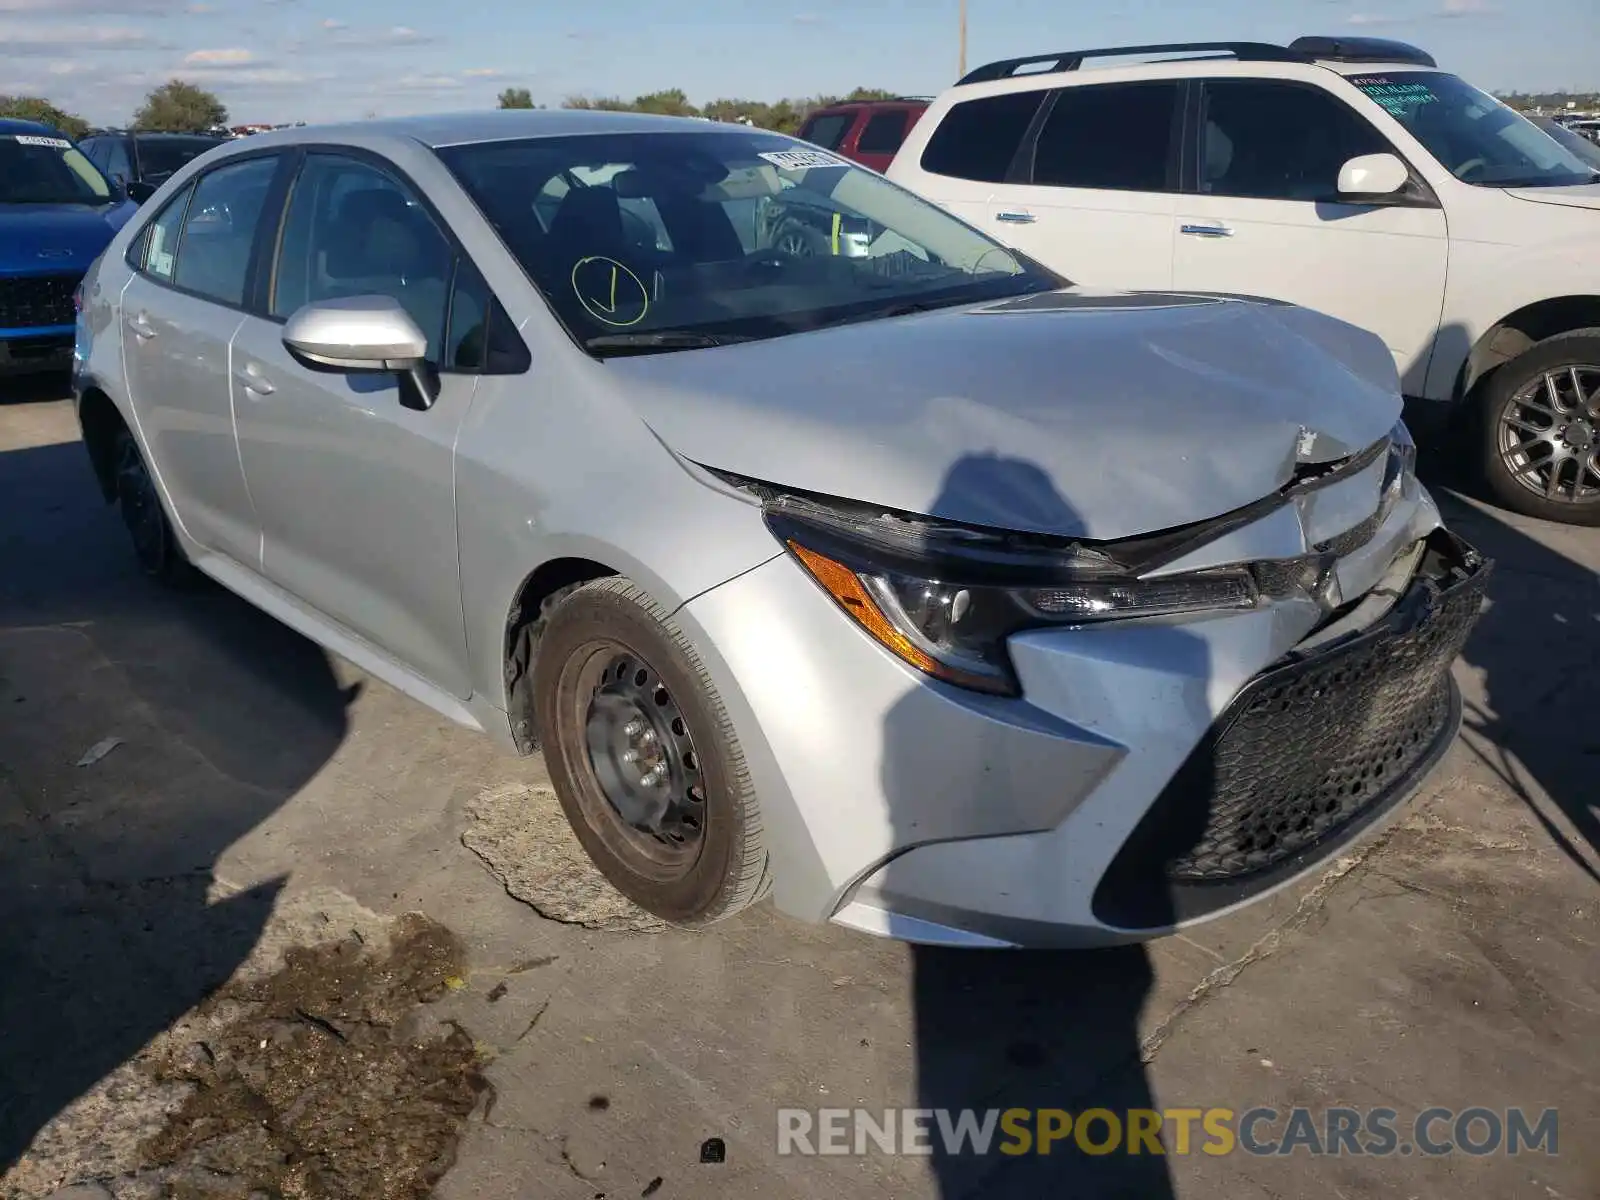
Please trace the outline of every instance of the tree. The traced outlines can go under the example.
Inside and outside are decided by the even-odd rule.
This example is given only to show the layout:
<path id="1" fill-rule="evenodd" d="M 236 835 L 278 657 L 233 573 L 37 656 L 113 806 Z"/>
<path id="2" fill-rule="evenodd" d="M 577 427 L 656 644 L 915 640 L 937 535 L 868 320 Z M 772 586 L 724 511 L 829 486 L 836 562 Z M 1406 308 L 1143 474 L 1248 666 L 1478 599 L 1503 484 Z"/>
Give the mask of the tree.
<path id="1" fill-rule="evenodd" d="M 535 105 L 532 99 L 530 90 L 526 88 L 508 87 L 499 93 L 498 104 L 499 109 L 534 109 Z"/>
<path id="2" fill-rule="evenodd" d="M 228 110 L 213 93 L 192 84 L 176 78 L 151 91 L 134 117 L 134 127 L 141 130 L 176 132 L 204 130 L 227 124 Z"/>
<path id="3" fill-rule="evenodd" d="M 75 140 L 84 137 L 89 131 L 90 125 L 80 117 L 66 112 L 43 98 L 0 95 L 0 116 L 40 123 L 51 127 Z"/>

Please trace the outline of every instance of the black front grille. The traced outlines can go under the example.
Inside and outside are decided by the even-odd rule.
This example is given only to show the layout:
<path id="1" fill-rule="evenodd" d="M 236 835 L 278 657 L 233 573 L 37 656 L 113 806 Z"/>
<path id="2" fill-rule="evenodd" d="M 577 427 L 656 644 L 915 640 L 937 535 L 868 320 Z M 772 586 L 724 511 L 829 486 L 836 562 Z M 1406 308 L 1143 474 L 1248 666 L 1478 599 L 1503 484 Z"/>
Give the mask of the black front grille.
<path id="1" fill-rule="evenodd" d="M 1398 606 L 1376 626 L 1356 637 L 1268 670 L 1246 686 L 1163 792 L 1117 857 L 1096 894 L 1095 909 L 1109 923 L 1132 927 L 1157 926 L 1233 903 L 1324 856 L 1399 799 L 1447 748 L 1459 720 L 1459 698 L 1448 671 L 1477 621 L 1491 565 L 1449 534 L 1435 533 L 1416 580 Z"/>
<path id="2" fill-rule="evenodd" d="M 73 295 L 83 276 L 82 272 L 0 277 L 0 329 L 24 329 L 74 325 L 76 317 L 73 302 Z"/>

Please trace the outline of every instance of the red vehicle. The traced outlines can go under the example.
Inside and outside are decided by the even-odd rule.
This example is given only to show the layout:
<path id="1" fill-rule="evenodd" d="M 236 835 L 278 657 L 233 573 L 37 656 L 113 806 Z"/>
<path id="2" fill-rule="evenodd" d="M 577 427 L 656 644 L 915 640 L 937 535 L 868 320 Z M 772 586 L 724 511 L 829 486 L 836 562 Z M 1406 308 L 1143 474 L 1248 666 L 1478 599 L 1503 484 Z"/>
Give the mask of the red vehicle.
<path id="1" fill-rule="evenodd" d="M 931 103 L 929 98 L 903 97 L 891 100 L 843 102 L 816 110 L 808 116 L 799 133 L 799 137 L 877 171 L 885 171 L 908 133 Z"/>

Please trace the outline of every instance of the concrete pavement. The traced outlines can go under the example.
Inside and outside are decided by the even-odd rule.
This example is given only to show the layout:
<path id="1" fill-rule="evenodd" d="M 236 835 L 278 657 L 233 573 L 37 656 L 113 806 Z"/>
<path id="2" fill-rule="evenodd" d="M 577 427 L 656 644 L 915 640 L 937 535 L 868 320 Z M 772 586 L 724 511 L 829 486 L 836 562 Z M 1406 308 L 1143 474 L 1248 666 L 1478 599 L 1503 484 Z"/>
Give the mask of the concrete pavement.
<path id="1" fill-rule="evenodd" d="M 1500 560 L 1490 609 L 1458 668 L 1468 703 L 1468 733 L 1397 825 L 1307 886 L 1189 936 L 1113 953 L 991 956 L 916 949 L 789 921 L 764 907 L 700 935 L 658 928 L 597 887 L 551 806 L 540 762 L 511 760 L 214 588 L 172 596 L 136 576 L 114 514 L 97 501 L 68 406 L 44 388 L 0 404 L 0 1196 L 41 1196 L 62 1185 L 98 1180 L 121 1200 L 176 1186 L 147 1150 L 194 1089 L 157 1066 L 226 1032 L 252 1002 L 218 987 L 275 971 L 288 948 L 352 938 L 376 945 L 395 916 L 421 912 L 459 939 L 463 962 L 417 1011 L 469 1034 L 483 1095 L 466 1119 L 428 1126 L 455 1143 L 436 1195 L 455 1198 L 591 1197 L 1354 1196 L 1599 1196 L 1600 796 L 1600 536 L 1448 501 L 1457 529 Z M 776 1154 L 778 1108 L 1272 1108 L 1388 1105 L 1408 1117 L 1428 1107 L 1560 1108 L 1560 1155 L 1137 1155 L 792 1157 Z M 208 1169 L 202 1194 L 250 1195 L 250 1180 Z M 107 737 L 120 743 L 91 766 L 74 765 Z M 707 1139 L 722 1139 L 724 1162 L 701 1162 Z"/>

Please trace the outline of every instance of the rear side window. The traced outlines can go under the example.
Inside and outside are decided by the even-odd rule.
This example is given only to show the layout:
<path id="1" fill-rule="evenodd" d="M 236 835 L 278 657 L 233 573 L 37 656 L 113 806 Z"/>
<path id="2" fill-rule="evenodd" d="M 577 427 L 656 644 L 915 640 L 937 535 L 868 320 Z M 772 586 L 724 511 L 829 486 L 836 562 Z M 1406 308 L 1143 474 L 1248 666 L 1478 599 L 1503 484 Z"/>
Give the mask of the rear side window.
<path id="1" fill-rule="evenodd" d="M 811 119 L 802 130 L 800 135 L 802 139 L 830 150 L 838 148 L 853 122 L 853 114 L 827 114 L 817 116 Z"/>
<path id="2" fill-rule="evenodd" d="M 199 178 L 184 225 L 181 248 L 173 281 L 177 286 L 227 305 L 242 306 L 257 227 L 280 160 L 275 155 L 220 167 Z"/>
<path id="3" fill-rule="evenodd" d="M 1035 184 L 1088 189 L 1158 192 L 1176 190 L 1172 151 L 1179 87 L 1178 82 L 1155 82 L 1062 88 L 1040 132 L 1035 150 L 1032 179 Z"/>
<path id="4" fill-rule="evenodd" d="M 922 154 L 921 167 L 932 174 L 983 182 L 1003 182 L 1045 93 L 1039 89 L 997 95 L 960 103 L 952 107 L 934 132 Z"/>
<path id="5" fill-rule="evenodd" d="M 904 110 L 893 110 L 873 115 L 868 121 L 858 139 L 857 153 L 892 154 L 898 150 L 904 139 L 908 128 L 910 114 Z"/>

